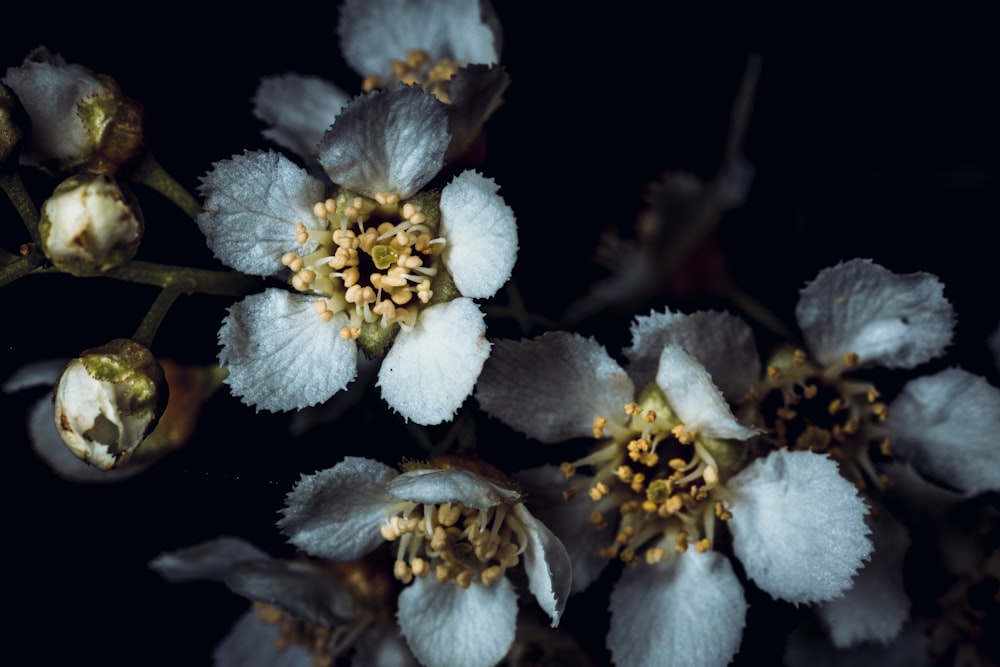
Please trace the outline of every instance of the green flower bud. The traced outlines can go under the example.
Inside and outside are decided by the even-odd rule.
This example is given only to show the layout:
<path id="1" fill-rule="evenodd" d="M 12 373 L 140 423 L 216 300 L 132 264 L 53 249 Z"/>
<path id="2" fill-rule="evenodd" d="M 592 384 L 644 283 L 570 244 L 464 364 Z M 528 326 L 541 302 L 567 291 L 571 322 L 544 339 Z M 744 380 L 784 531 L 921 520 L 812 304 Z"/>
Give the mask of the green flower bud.
<path id="1" fill-rule="evenodd" d="M 5 168 L 9 165 L 17 162 L 21 146 L 31 126 L 30 120 L 24 108 L 14 92 L 4 84 L 0 83 L 0 168 Z"/>
<path id="2" fill-rule="evenodd" d="M 55 174 L 79 171 L 108 174 L 116 173 L 140 155 L 143 147 L 143 110 L 139 103 L 124 96 L 116 82 L 105 75 L 97 74 L 78 64 L 69 64 L 60 56 L 42 47 L 32 52 L 21 66 L 8 69 L 3 81 L 16 93 L 31 119 L 33 129 L 25 144 L 20 160 L 24 164 L 40 167 Z"/>
<path id="3" fill-rule="evenodd" d="M 56 268 L 76 276 L 95 276 L 117 267 L 132 259 L 137 251 L 143 234 L 144 226 L 138 203 L 130 194 L 123 191 L 111 177 L 101 175 L 82 174 L 66 180 L 57 187 L 52 196 L 43 203 L 39 228 L 43 251 Z"/>
<path id="4" fill-rule="evenodd" d="M 116 469 L 128 461 L 147 435 L 156 425 L 167 403 L 168 389 L 163 371 L 147 347 L 127 339 L 116 339 L 103 346 L 87 350 L 69 363 L 54 387 L 55 425 L 62 439 L 71 452 L 81 459 L 103 470 Z"/>

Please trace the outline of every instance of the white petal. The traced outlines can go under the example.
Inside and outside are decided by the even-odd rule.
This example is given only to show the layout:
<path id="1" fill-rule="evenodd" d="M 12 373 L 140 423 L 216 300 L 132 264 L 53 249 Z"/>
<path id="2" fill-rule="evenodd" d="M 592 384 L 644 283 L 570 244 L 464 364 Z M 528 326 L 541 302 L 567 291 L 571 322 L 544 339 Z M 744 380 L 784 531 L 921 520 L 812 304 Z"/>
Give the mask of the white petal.
<path id="1" fill-rule="evenodd" d="M 286 507 L 278 524 L 291 543 L 311 555 L 341 561 L 354 560 L 370 552 L 384 541 L 379 529 L 386 520 L 386 510 L 393 500 L 386 491 L 386 484 L 398 474 L 394 469 L 379 462 L 358 457 L 346 457 L 343 461 L 333 467 L 311 475 L 303 475 L 286 498 Z"/>
<path id="2" fill-rule="evenodd" d="M 624 421 L 624 405 L 634 400 L 634 388 L 628 376 L 595 339 L 565 332 L 548 332 L 534 339 L 518 341 L 498 340 L 484 368 L 476 390 L 476 398 L 487 413 L 528 436 L 543 442 L 554 443 L 577 437 L 592 436 L 594 419 L 600 416 L 612 421 Z"/>
<path id="3" fill-rule="evenodd" d="M 149 562 L 149 567 L 166 580 L 172 582 L 184 582 L 200 580 L 223 580 L 235 566 L 246 561 L 271 559 L 269 555 L 245 540 L 236 537 L 222 536 L 193 546 L 170 552 L 164 552 Z"/>
<path id="4" fill-rule="evenodd" d="M 299 409 L 325 401 L 355 378 L 357 365 L 357 348 L 354 340 L 341 338 L 339 332 L 348 322 L 343 312 L 327 323 L 320 322 L 312 306 L 313 299 L 277 289 L 268 289 L 261 293 L 248 296 L 232 306 L 219 331 L 219 340 L 222 347 L 219 356 L 220 363 L 229 373 L 225 380 L 234 394 L 241 397 L 246 404 L 272 412 Z"/>
<path id="5" fill-rule="evenodd" d="M 563 493 L 572 487 L 563 472 L 555 465 L 547 465 L 519 472 L 514 476 L 526 494 L 526 502 L 535 516 L 543 522 L 559 538 L 567 552 L 572 564 L 572 593 L 581 592 L 590 586 L 600 575 L 610 561 L 600 556 L 599 535 L 588 519 L 594 511 L 602 514 L 609 523 L 609 531 L 617 531 L 618 506 L 612 497 L 608 496 L 595 503 L 586 493 L 573 493 L 567 501 Z M 575 488 L 591 488 L 594 478 L 578 473 L 573 478 Z"/>
<path id="6" fill-rule="evenodd" d="M 401 474 L 387 485 L 387 491 L 395 498 L 423 504 L 436 504 L 457 502 L 476 509 L 485 510 L 505 502 L 518 502 L 522 495 L 514 489 L 502 487 L 471 471 L 459 469 L 422 469 Z"/>
<path id="7" fill-rule="evenodd" d="M 352 68 L 363 77 L 378 73 L 383 82 L 392 80 L 391 60 L 396 59 L 402 60 L 409 49 L 420 49 L 426 51 L 434 61 L 448 56 L 459 64 L 476 63 L 495 63 L 498 59 L 497 43 L 499 38 L 483 19 L 481 3 L 464 0 L 439 0 L 417 3 L 400 0 L 385 0 L 374 2 L 363 0 L 348 0 L 342 7 L 338 29 L 343 55 Z"/>
<path id="8" fill-rule="evenodd" d="M 826 628 L 834 646 L 844 648 L 868 641 L 875 641 L 886 644 L 898 635 L 909 614 L 910 602 L 903 585 L 903 561 L 910 542 L 906 528 L 883 508 L 879 508 L 877 519 L 870 519 L 874 548 L 871 560 L 859 572 L 852 587 L 841 597 L 817 605 L 817 613 Z"/>
<path id="9" fill-rule="evenodd" d="M 688 431 L 696 431 L 715 438 L 744 440 L 758 434 L 755 429 L 739 424 L 721 393 L 704 367 L 693 357 L 677 345 L 672 344 L 664 347 L 661 353 L 656 378 L 656 382 L 667 398 L 670 405 Z"/>
<path id="10" fill-rule="evenodd" d="M 940 355 L 951 341 L 954 324 L 953 308 L 943 295 L 943 284 L 935 276 L 922 272 L 904 275 L 896 274 L 869 260 L 855 259 L 821 271 L 815 280 L 803 289 L 796 311 L 796 318 L 812 353 L 824 364 L 839 363 L 846 352 L 859 354 L 862 364 L 879 364 L 892 368 L 911 368 Z"/>
<path id="11" fill-rule="evenodd" d="M 453 583 L 440 584 L 433 576 L 416 579 L 401 592 L 397 617 L 401 631 L 418 661 L 427 667 L 493 667 L 504 657 L 514 640 L 517 609 L 516 595 L 508 579 L 502 578 L 488 587 L 474 581 L 467 590 Z"/>
<path id="12" fill-rule="evenodd" d="M 723 667 L 728 664 L 740 646 L 747 608 L 742 588 L 728 560 L 717 552 L 698 553 L 690 550 L 676 556 L 671 563 L 641 564 L 626 569 L 611 593 L 611 621 L 607 641 L 615 664 L 624 667 L 655 664 L 665 667 Z"/>
<path id="13" fill-rule="evenodd" d="M 419 191 L 441 168 L 450 137 L 445 106 L 432 95 L 419 87 L 401 85 L 391 89 L 377 91 L 356 97 L 340 114 L 319 145 L 319 160 L 334 183 L 370 197 L 377 192 L 396 192 L 404 200 Z"/>
<path id="14" fill-rule="evenodd" d="M 702 364 L 730 403 L 740 403 L 759 378 L 761 369 L 759 355 L 752 330 L 741 318 L 724 312 L 702 311 L 687 315 L 666 310 L 662 313 L 652 312 L 647 316 L 638 316 L 631 326 L 632 346 L 622 351 L 629 361 L 628 371 L 637 387 L 644 387 L 654 380 L 663 348 L 669 344 L 678 345 Z"/>
<path id="15" fill-rule="evenodd" d="M 264 136 L 306 158 L 315 156 L 319 142 L 338 114 L 351 98 L 329 81 L 316 77 L 290 73 L 262 78 L 253 101 L 254 105 L 253 112 L 256 117 L 268 123 L 270 127 L 262 132 Z"/>
<path id="16" fill-rule="evenodd" d="M 852 584 L 852 578 L 871 553 L 872 545 L 864 518 L 868 510 L 855 488 L 840 475 L 837 464 L 824 456 L 810 452 L 776 450 L 765 459 L 758 459 L 732 479 L 727 486 L 736 498 L 731 509 L 732 517 L 727 523 L 733 537 L 733 548 L 750 578 L 761 588 L 775 597 L 796 603 L 825 601 L 839 596 Z"/>
<path id="17" fill-rule="evenodd" d="M 424 425 L 437 424 L 451 419 L 472 391 L 490 350 L 490 343 L 486 340 L 484 316 L 475 302 L 467 298 L 456 299 L 432 306 L 421 312 L 413 331 L 400 333 L 382 363 L 377 384 L 381 389 L 384 400 L 405 418 Z"/>
<path id="18" fill-rule="evenodd" d="M 213 652 L 213 666 L 218 667 L 312 667 L 313 657 L 296 644 L 292 643 L 280 650 L 275 648 L 282 636 L 282 628 L 280 624 L 271 624 L 263 622 L 251 609 L 240 617 L 230 632 L 217 646 Z"/>
<path id="19" fill-rule="evenodd" d="M 466 171 L 453 179 L 443 190 L 440 198 L 441 222 L 441 234 L 447 241 L 444 253 L 444 262 L 463 296 L 475 298 L 486 298 L 491 296 L 509 279 L 517 256 L 518 242 L 514 213 L 497 192 L 499 188 L 494 181 L 474 171 Z"/>
<path id="20" fill-rule="evenodd" d="M 324 198 L 324 185 L 278 152 L 250 152 L 216 163 L 203 179 L 199 190 L 205 198 L 204 210 L 197 218 L 198 226 L 204 234 L 209 247 L 222 262 L 244 273 L 263 276 L 275 274 L 282 269 L 281 256 L 291 250 L 304 255 L 317 247 L 316 242 L 296 243 L 296 222 L 302 222 L 309 229 L 325 228 L 326 224 L 313 216 L 313 205 Z"/>
<path id="21" fill-rule="evenodd" d="M 890 406 L 887 424 L 895 434 L 892 443 L 893 450 L 927 476 L 970 494 L 1000 489 L 1000 391 L 982 378 L 955 367 L 932 375 L 911 380 Z"/>
<path id="22" fill-rule="evenodd" d="M 530 513 L 521 502 L 513 506 L 513 514 L 527 530 L 529 537 L 527 547 L 522 555 L 524 568 L 529 580 L 529 588 L 540 606 L 551 618 L 553 627 L 557 627 L 572 588 L 572 563 L 565 547 L 552 531 Z"/>

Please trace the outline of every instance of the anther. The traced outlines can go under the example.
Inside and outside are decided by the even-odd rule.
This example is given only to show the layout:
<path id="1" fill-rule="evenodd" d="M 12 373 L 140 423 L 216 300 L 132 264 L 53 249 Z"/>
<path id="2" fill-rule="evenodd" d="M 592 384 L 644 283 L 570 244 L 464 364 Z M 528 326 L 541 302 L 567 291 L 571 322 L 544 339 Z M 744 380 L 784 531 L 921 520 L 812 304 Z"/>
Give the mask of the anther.
<path id="1" fill-rule="evenodd" d="M 492 566 L 483 570 L 480 576 L 482 582 L 485 586 L 489 586 L 503 577 L 503 568 L 499 566 Z"/>
<path id="2" fill-rule="evenodd" d="M 716 517 L 723 521 L 727 521 L 732 518 L 732 514 L 725 508 L 721 502 L 715 502 L 714 512 Z"/>
<path id="3" fill-rule="evenodd" d="M 713 466 L 709 465 L 704 469 L 702 476 L 707 486 L 711 487 L 717 485 L 719 481 L 719 477 L 717 469 Z"/>
<path id="4" fill-rule="evenodd" d="M 427 561 L 419 557 L 416 557 L 411 560 L 410 565 L 413 576 L 424 578 L 430 573 L 430 566 Z"/>
<path id="5" fill-rule="evenodd" d="M 800 349 L 796 349 L 793 354 L 793 364 L 796 366 L 801 366 L 805 364 L 806 359 L 806 355 L 805 351 Z"/>
<path id="6" fill-rule="evenodd" d="M 560 464 L 560 469 L 564 475 L 567 480 L 571 478 L 575 475 L 575 467 L 572 463 L 568 462 L 564 462 Z"/>
<path id="7" fill-rule="evenodd" d="M 593 423 L 593 437 L 596 439 L 603 437 L 603 433 L 605 428 L 607 424 L 607 419 L 603 417 L 599 416 L 594 418 Z"/>
<path id="8" fill-rule="evenodd" d="M 646 550 L 645 555 L 645 560 L 647 564 L 654 564 L 662 561 L 665 556 L 666 552 L 662 547 L 653 547 Z"/>
<path id="9" fill-rule="evenodd" d="M 803 396 L 806 400 L 814 398 L 818 393 L 818 388 L 815 384 L 806 385 L 803 389 Z"/>
<path id="10" fill-rule="evenodd" d="M 844 361 L 845 365 L 849 368 L 857 367 L 860 363 L 860 357 L 857 353 L 849 352 L 844 355 Z"/>
<path id="11" fill-rule="evenodd" d="M 393 571 L 395 578 L 405 584 L 408 584 L 413 581 L 413 573 L 407 563 L 401 559 L 397 559 L 394 564 Z"/>
<path id="12" fill-rule="evenodd" d="M 697 553 L 704 553 L 711 549 L 711 542 L 708 538 L 703 538 L 696 543 L 694 547 Z"/>
<path id="13" fill-rule="evenodd" d="M 598 482 L 590 489 L 589 494 L 592 499 L 596 501 L 599 500 L 608 494 L 610 490 L 608 486 L 602 482 Z"/>
<path id="14" fill-rule="evenodd" d="M 843 402 L 840 398 L 836 398 L 831 400 L 827 407 L 827 410 L 830 415 L 834 415 L 842 408 Z"/>
<path id="15" fill-rule="evenodd" d="M 768 365 L 766 370 L 768 378 L 774 380 L 780 380 L 783 376 L 783 372 L 777 367 L 772 365 Z"/>
<path id="16" fill-rule="evenodd" d="M 679 553 L 685 553 L 688 547 L 687 535 L 683 532 L 679 532 L 676 537 L 675 542 L 675 547 Z"/>
<path id="17" fill-rule="evenodd" d="M 455 578 L 455 582 L 464 589 L 468 589 L 475 575 L 473 571 L 469 569 L 467 569 L 458 573 Z"/>
<path id="18" fill-rule="evenodd" d="M 888 411 L 887 406 L 883 403 L 877 403 L 873 406 L 872 410 L 876 417 L 881 421 L 887 420 L 888 415 Z"/>

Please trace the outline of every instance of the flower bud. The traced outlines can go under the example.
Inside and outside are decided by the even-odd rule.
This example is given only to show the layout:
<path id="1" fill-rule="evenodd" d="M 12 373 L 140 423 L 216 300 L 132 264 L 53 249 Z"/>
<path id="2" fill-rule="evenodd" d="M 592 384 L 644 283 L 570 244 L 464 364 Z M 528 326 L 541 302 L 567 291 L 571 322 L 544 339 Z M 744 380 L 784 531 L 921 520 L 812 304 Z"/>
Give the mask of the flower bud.
<path id="1" fill-rule="evenodd" d="M 117 267 L 132 259 L 137 252 L 144 228 L 138 202 L 123 192 L 112 178 L 102 175 L 83 174 L 67 179 L 56 188 L 52 196 L 43 203 L 39 228 L 43 250 L 50 261 L 56 268 L 76 276 L 95 276 Z"/>
<path id="2" fill-rule="evenodd" d="M 57 173 L 76 171 L 113 174 L 139 155 L 143 146 L 143 110 L 137 102 L 124 96 L 116 83 L 109 77 L 93 72 L 79 64 L 69 64 L 61 56 L 41 47 L 31 53 L 20 67 L 9 68 L 3 80 L 18 96 L 31 119 L 33 130 L 24 147 L 21 157 L 22 163 Z"/>
<path id="3" fill-rule="evenodd" d="M 19 99 L 9 87 L 0 83 L 0 168 L 4 168 L 17 162 L 21 146 L 31 127 L 29 118 Z"/>
<path id="4" fill-rule="evenodd" d="M 66 446 L 79 458 L 103 470 L 115 469 L 127 462 L 146 436 L 155 426 L 165 407 L 168 391 L 163 371 L 147 347 L 127 339 L 116 339 L 105 345 L 87 350 L 67 365 L 54 388 L 55 425 Z"/>

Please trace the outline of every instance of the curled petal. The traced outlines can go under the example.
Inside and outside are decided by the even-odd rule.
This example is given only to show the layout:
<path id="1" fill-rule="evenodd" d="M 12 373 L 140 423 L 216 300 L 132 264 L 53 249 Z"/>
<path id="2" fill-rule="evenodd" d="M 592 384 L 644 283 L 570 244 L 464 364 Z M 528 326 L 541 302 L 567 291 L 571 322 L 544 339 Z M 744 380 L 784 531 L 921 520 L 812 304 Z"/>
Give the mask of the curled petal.
<path id="1" fill-rule="evenodd" d="M 400 629 L 414 655 L 420 663 L 428 667 L 493 667 L 504 657 L 514 640 L 517 611 L 516 595 L 509 581 L 503 577 L 488 587 L 475 582 L 466 589 L 452 583 L 439 583 L 433 576 L 416 579 L 399 594 L 398 620 Z"/>
<path id="2" fill-rule="evenodd" d="M 196 218 L 210 248 L 221 261 L 244 273 L 263 276 L 272 275 L 282 269 L 281 256 L 290 251 L 303 255 L 316 249 L 317 243 L 310 241 L 300 245 L 296 240 L 296 223 L 300 222 L 310 229 L 323 229 L 327 225 L 312 214 L 313 205 L 324 198 L 323 184 L 285 157 L 276 152 L 249 152 L 214 164 L 212 170 L 203 178 L 199 191 L 205 198 L 204 211 Z"/>
<path id="3" fill-rule="evenodd" d="M 303 475 L 286 499 L 286 506 L 278 525 L 290 542 L 310 555 L 344 561 L 357 559 L 371 551 L 384 541 L 379 528 L 386 520 L 386 510 L 393 500 L 386 491 L 386 484 L 398 474 L 395 470 L 379 462 L 357 457 L 348 457 L 334 467 L 312 475 Z"/>
<path id="4" fill-rule="evenodd" d="M 480 510 L 484 510 L 506 502 L 518 502 L 522 495 L 515 490 L 497 485 L 481 476 L 467 470 L 457 469 L 422 469 L 401 474 L 387 484 L 387 490 L 394 498 L 419 503 L 436 504 L 457 502 Z"/>
<path id="5" fill-rule="evenodd" d="M 982 378 L 955 367 L 932 375 L 911 380 L 890 406 L 887 424 L 895 434 L 892 444 L 893 450 L 928 477 L 947 484 L 969 494 L 1000 490 L 1000 442 L 997 435 L 1000 431 L 1000 391 Z"/>
<path id="6" fill-rule="evenodd" d="M 524 566 L 529 578 L 529 587 L 540 606 L 551 618 L 553 627 L 557 627 L 572 588 L 572 564 L 566 549 L 556 535 L 530 513 L 523 504 L 519 503 L 513 507 L 515 517 L 527 530 L 530 539 L 523 554 Z"/>
<path id="7" fill-rule="evenodd" d="M 437 424 L 452 418 L 473 389 L 490 350 L 490 343 L 486 340 L 484 316 L 474 301 L 463 297 L 429 307 L 421 312 L 415 328 L 398 336 L 386 356 L 379 371 L 377 384 L 385 401 L 405 418 L 424 425 Z"/>
<path id="8" fill-rule="evenodd" d="M 281 289 L 268 289 L 261 293 L 248 296 L 232 306 L 219 331 L 219 340 L 222 346 L 219 356 L 220 363 L 229 373 L 225 380 L 234 394 L 241 397 L 246 404 L 270 411 L 284 411 L 303 408 L 325 401 L 353 380 L 357 369 L 357 348 L 354 340 L 341 338 L 339 332 L 347 323 L 347 316 L 341 313 L 325 324 L 318 319 L 309 297 L 290 294 Z"/>
<path id="9" fill-rule="evenodd" d="M 477 385 L 476 398 L 485 411 L 517 430 L 542 442 L 553 443 L 576 437 L 592 436 L 595 417 L 601 416 L 611 420 L 624 418 L 623 406 L 634 399 L 634 389 L 629 377 L 596 340 L 565 332 L 549 332 L 537 338 L 518 342 L 502 340 L 496 342 Z"/>
<path id="10" fill-rule="evenodd" d="M 756 460 L 732 479 L 726 487 L 735 495 L 731 518 L 727 523 L 732 534 L 734 551 L 751 579 L 774 597 L 797 603 L 826 601 L 838 597 L 852 584 L 852 579 L 873 549 L 865 519 L 867 507 L 858 494 L 857 489 L 840 475 L 837 464 L 824 456 L 812 452 L 776 450 L 766 458 Z"/>
<path id="11" fill-rule="evenodd" d="M 863 364 L 879 364 L 891 368 L 912 368 L 940 355 L 951 341 L 954 324 L 953 308 L 943 295 L 944 286 L 937 277 L 923 272 L 903 275 L 893 273 L 870 260 L 854 259 L 823 270 L 802 292 L 796 311 L 796 318 L 812 353 L 825 365 L 839 363 L 847 352 L 858 354 Z"/>
<path id="12" fill-rule="evenodd" d="M 444 261 L 460 292 L 465 296 L 473 298 L 486 298 L 491 296 L 509 279 L 517 256 L 518 242 L 515 218 L 512 210 L 497 193 L 499 188 L 494 181 L 473 171 L 465 171 L 454 179 L 442 190 L 440 202 L 441 219 L 441 233 L 447 240 L 444 255 Z"/>

